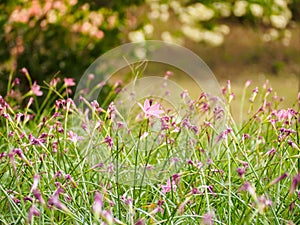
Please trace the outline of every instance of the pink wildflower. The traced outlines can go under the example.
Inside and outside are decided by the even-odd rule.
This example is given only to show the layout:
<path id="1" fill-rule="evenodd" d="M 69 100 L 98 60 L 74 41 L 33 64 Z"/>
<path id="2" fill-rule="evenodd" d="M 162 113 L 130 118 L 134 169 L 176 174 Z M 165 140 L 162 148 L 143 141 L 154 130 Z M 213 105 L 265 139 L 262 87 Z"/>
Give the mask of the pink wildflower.
<path id="1" fill-rule="evenodd" d="M 251 196 L 255 196 L 255 190 L 253 186 L 252 188 L 252 186 L 249 182 L 245 182 L 243 186 L 239 188 L 239 191 L 248 191 Z"/>
<path id="2" fill-rule="evenodd" d="M 40 213 L 38 209 L 33 205 L 32 205 L 29 210 L 28 217 L 28 223 L 30 224 L 33 217 L 34 216 L 39 217 L 40 215 Z"/>
<path id="3" fill-rule="evenodd" d="M 77 135 L 78 134 L 73 133 L 71 130 L 67 132 L 68 138 L 70 140 L 74 143 L 77 143 L 78 141 L 84 139 L 82 137 Z"/>
<path id="4" fill-rule="evenodd" d="M 145 225 L 146 224 L 143 219 L 138 219 L 134 225 Z"/>
<path id="5" fill-rule="evenodd" d="M 42 96 L 44 94 L 42 93 L 44 92 L 40 91 L 40 87 L 36 82 L 36 80 L 31 87 L 31 91 L 32 91 L 34 95 L 38 96 Z"/>
<path id="6" fill-rule="evenodd" d="M 92 207 L 93 210 L 96 217 L 99 217 L 100 216 L 102 212 L 103 202 L 103 196 L 97 191 L 95 194 L 94 199 L 94 203 Z"/>
<path id="7" fill-rule="evenodd" d="M 67 212 L 69 211 L 66 205 L 63 204 L 59 199 L 59 194 L 64 192 L 65 191 L 61 188 L 58 188 L 48 200 L 48 203 L 49 207 L 53 207 L 52 206 L 56 207 L 56 208 L 61 210 Z"/>
<path id="8" fill-rule="evenodd" d="M 165 195 L 168 191 L 169 193 L 172 189 L 173 187 L 173 191 L 176 191 L 177 187 L 177 186 L 174 180 L 173 180 L 171 184 L 170 178 L 169 180 L 168 178 L 166 185 L 161 185 L 162 189 L 162 191 Z"/>
<path id="9" fill-rule="evenodd" d="M 68 87 L 75 86 L 76 85 L 74 79 L 75 78 L 64 78 L 64 83 L 66 87 Z"/>
<path id="10" fill-rule="evenodd" d="M 141 108 L 145 114 L 145 117 L 148 118 L 152 116 L 159 118 L 160 118 L 160 114 L 164 113 L 164 111 L 159 109 L 160 108 L 160 104 L 157 103 L 153 105 L 152 106 L 149 99 L 146 99 L 143 106 L 139 103 L 138 104 Z"/>
<path id="11" fill-rule="evenodd" d="M 58 77 L 56 78 L 54 78 L 54 79 L 50 81 L 50 86 L 52 87 L 56 87 L 57 83 L 61 82 L 60 81 L 60 78 Z"/>
<path id="12" fill-rule="evenodd" d="M 109 148 L 113 147 L 113 139 L 108 135 L 107 135 L 104 140 L 103 142 L 107 144 L 109 146 L 107 147 L 111 147 Z"/>
<path id="13" fill-rule="evenodd" d="M 270 185 L 273 185 L 279 182 L 284 179 L 288 176 L 288 173 L 283 173 L 283 174 L 272 181 L 271 180 Z"/>
<path id="14" fill-rule="evenodd" d="M 204 214 L 202 218 L 202 223 L 205 225 L 212 225 L 214 224 L 213 217 L 214 219 L 214 214 L 213 212 L 209 212 L 205 214 Z"/>
<path id="15" fill-rule="evenodd" d="M 292 184 L 290 190 L 290 192 L 288 193 L 292 194 L 293 193 L 300 182 L 300 171 L 294 178 L 293 176 Z"/>

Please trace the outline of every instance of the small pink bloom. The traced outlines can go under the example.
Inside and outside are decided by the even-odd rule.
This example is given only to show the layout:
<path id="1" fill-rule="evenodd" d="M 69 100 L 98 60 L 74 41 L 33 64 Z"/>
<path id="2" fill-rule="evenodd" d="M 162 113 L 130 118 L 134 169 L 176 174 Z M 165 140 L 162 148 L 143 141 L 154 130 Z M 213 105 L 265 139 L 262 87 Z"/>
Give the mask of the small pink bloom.
<path id="1" fill-rule="evenodd" d="M 61 188 L 58 188 L 48 200 L 48 203 L 49 207 L 53 207 L 52 206 L 56 207 L 56 208 L 61 210 L 67 212 L 69 211 L 66 205 L 63 204 L 59 199 L 59 194 L 64 192 L 65 191 Z"/>
<path id="2" fill-rule="evenodd" d="M 81 140 L 84 139 L 80 136 L 79 136 L 70 130 L 70 131 L 67 132 L 68 138 L 70 140 L 74 143 L 76 143 Z"/>
<path id="3" fill-rule="evenodd" d="M 171 179 L 168 179 L 166 185 L 161 185 L 162 189 L 162 191 L 165 195 L 168 191 L 169 193 L 172 189 L 172 187 L 174 192 L 175 192 L 177 188 L 177 186 L 175 182 L 176 181 L 172 181 L 172 184 L 170 180 Z"/>
<path id="4" fill-rule="evenodd" d="M 254 196 L 255 194 L 255 190 L 249 182 L 245 182 L 243 186 L 239 188 L 239 191 L 248 191 L 251 196 Z"/>
<path id="5" fill-rule="evenodd" d="M 107 144 L 109 146 L 107 147 L 111 147 L 109 148 L 113 147 L 113 139 L 108 135 L 107 135 L 104 140 L 103 142 Z"/>
<path id="6" fill-rule="evenodd" d="M 15 78 L 13 82 L 13 86 L 21 84 L 20 83 L 20 79 L 19 78 Z"/>
<path id="7" fill-rule="evenodd" d="M 245 171 L 246 173 L 245 168 L 242 168 L 240 167 L 236 169 L 236 170 L 238 174 L 241 178 L 244 177 Z"/>
<path id="8" fill-rule="evenodd" d="M 152 116 L 159 118 L 160 118 L 160 114 L 164 113 L 164 111 L 159 109 L 160 108 L 160 104 L 157 103 L 153 105 L 150 104 L 150 100 L 148 99 L 146 99 L 143 106 L 139 103 L 138 104 L 141 108 L 145 114 L 145 117 L 148 118 Z"/>
<path id="9" fill-rule="evenodd" d="M 60 78 L 58 77 L 56 78 L 54 78 L 54 79 L 50 81 L 50 85 L 51 87 L 55 87 L 57 84 L 58 83 L 60 82 Z"/>
<path id="10" fill-rule="evenodd" d="M 34 189 L 33 192 L 34 197 L 42 204 L 43 204 L 44 206 L 45 202 L 41 194 L 39 189 Z"/>
<path id="11" fill-rule="evenodd" d="M 245 86 L 246 88 L 250 86 L 252 82 L 251 80 L 247 80 L 245 84 Z"/>
<path id="12" fill-rule="evenodd" d="M 40 177 L 40 176 L 36 174 L 35 176 L 34 174 L 33 183 L 31 187 L 31 191 L 32 191 L 38 188 L 38 184 Z"/>
<path id="13" fill-rule="evenodd" d="M 293 176 L 292 184 L 290 190 L 290 192 L 288 193 L 292 194 L 295 190 L 300 182 L 300 171 L 294 178 Z"/>
<path id="14" fill-rule="evenodd" d="M 145 225 L 146 224 L 143 219 L 138 219 L 134 225 Z"/>
<path id="15" fill-rule="evenodd" d="M 40 90 L 40 86 L 36 84 L 36 81 L 35 81 L 32 86 L 31 89 L 34 95 L 38 96 L 42 96 L 43 94 L 42 90 L 41 92 Z"/>
<path id="16" fill-rule="evenodd" d="M 95 76 L 94 74 L 89 74 L 88 76 L 88 80 L 91 80 L 89 81 L 94 80 Z"/>
<path id="17" fill-rule="evenodd" d="M 279 182 L 284 179 L 288 176 L 288 173 L 285 173 L 275 179 L 269 184 L 272 185 L 273 185 Z"/>
<path id="18" fill-rule="evenodd" d="M 34 216 L 39 217 L 40 215 L 40 213 L 38 209 L 33 205 L 32 205 L 29 210 L 28 217 L 28 223 L 30 224 L 33 217 Z"/>
<path id="19" fill-rule="evenodd" d="M 74 85 L 76 85 L 74 79 L 75 78 L 64 78 L 64 82 L 66 87 L 76 86 Z"/>
<path id="20" fill-rule="evenodd" d="M 92 207 L 93 210 L 95 215 L 97 216 L 95 217 L 99 217 L 102 212 L 103 202 L 103 196 L 97 191 L 95 194 L 94 199 L 94 203 Z"/>
<path id="21" fill-rule="evenodd" d="M 213 225 L 214 223 L 214 219 L 213 221 L 214 215 L 214 213 L 213 212 L 209 212 L 205 214 L 204 214 L 202 218 L 202 223 L 205 225 Z"/>

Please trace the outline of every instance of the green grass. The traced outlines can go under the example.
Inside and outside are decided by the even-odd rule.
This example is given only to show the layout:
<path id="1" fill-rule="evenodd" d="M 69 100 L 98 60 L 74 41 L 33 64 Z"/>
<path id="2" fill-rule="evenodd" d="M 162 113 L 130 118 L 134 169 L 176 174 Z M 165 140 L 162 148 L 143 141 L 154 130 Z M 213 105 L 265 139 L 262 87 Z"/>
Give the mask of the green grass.
<path id="1" fill-rule="evenodd" d="M 68 96 L 66 85 L 61 82 L 55 87 L 45 84 L 41 90 L 49 92 L 45 100 L 38 104 L 38 97 L 34 95 L 35 101 L 30 107 L 26 106 L 33 93 L 27 93 L 27 97 L 18 102 L 16 98 L 7 96 L 0 99 L 1 112 L 0 167 L 0 224 L 7 224 L 214 224 L 300 224 L 299 203 L 300 162 L 299 153 L 299 99 L 295 99 L 292 109 L 282 109 L 279 99 L 273 99 L 274 91 L 268 93 L 268 87 L 259 89 L 253 103 L 249 101 L 254 87 L 244 88 L 245 94 L 241 99 L 247 115 L 241 123 L 235 123 L 231 116 L 223 117 L 227 126 L 218 126 L 218 120 L 214 120 L 212 109 L 207 111 L 204 107 L 211 104 L 206 98 L 196 99 L 193 111 L 182 98 L 182 107 L 185 111 L 184 117 L 176 117 L 174 111 L 162 114 L 169 120 L 165 122 L 165 129 L 161 129 L 161 118 L 145 117 L 142 109 L 137 106 L 133 109 L 128 128 L 119 124 L 123 119 L 113 107 L 101 109 L 87 101 L 83 103 L 89 110 L 89 116 L 84 116 L 80 109 Z M 230 92 L 228 88 L 224 95 L 227 109 L 231 107 Z M 9 90 L 17 90 L 19 86 L 9 83 Z M 202 118 L 200 124 L 195 122 L 200 114 Z M 32 217 L 30 216 L 35 208 L 39 211 Z M 252 104 L 263 106 L 259 111 Z M 154 171 L 145 167 L 151 165 L 155 167 Z M 188 118 L 191 122 L 185 123 L 183 118 Z M 154 99 L 154 103 L 160 102 L 163 107 L 159 99 Z M 275 180 L 284 174 L 282 179 Z M 141 113 L 141 117 L 135 117 Z"/>

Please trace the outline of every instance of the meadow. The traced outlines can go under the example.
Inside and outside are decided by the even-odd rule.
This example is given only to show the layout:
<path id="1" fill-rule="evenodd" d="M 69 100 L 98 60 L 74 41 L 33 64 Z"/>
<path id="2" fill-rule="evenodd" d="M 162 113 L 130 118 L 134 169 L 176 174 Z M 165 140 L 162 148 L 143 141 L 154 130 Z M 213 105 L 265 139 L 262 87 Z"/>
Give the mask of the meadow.
<path id="1" fill-rule="evenodd" d="M 49 83 L 38 84 L 32 79 L 25 67 L 22 74 L 27 78 L 30 88 L 27 93 L 19 93 L 20 80 L 11 74 L 9 78 L 7 96 L 0 96 L 0 136 L 0 224 L 132 224 L 136 225 L 153 224 L 300 224 L 299 204 L 300 162 L 299 112 L 300 94 L 294 100 L 291 108 L 283 107 L 283 101 L 266 81 L 257 87 L 249 82 L 242 85 L 241 99 L 238 104 L 246 114 L 242 121 L 236 122 L 229 113 L 236 99 L 229 80 L 222 89 L 225 104 L 224 108 L 216 109 L 205 93 L 201 93 L 194 99 L 189 99 L 187 91 L 180 94 L 182 114 L 179 116 L 159 99 L 147 98 L 136 104 L 128 118 L 129 123 L 125 123 L 112 96 L 119 94 L 123 84 L 119 82 L 107 87 L 108 93 L 99 101 L 88 102 L 83 96 L 79 106 L 69 96 L 76 84 L 72 78 L 55 78 Z"/>

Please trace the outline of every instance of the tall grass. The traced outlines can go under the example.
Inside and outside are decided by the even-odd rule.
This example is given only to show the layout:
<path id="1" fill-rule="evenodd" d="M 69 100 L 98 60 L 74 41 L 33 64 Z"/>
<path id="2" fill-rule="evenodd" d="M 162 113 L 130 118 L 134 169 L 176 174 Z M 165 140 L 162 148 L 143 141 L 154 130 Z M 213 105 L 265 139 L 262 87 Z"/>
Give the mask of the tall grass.
<path id="1" fill-rule="evenodd" d="M 300 224 L 299 203 L 300 193 L 298 185 L 300 181 L 299 134 L 299 99 L 295 99 L 294 108 L 284 109 L 280 107 L 280 101 L 267 85 L 256 88 L 247 83 L 241 106 L 248 108 L 248 117 L 238 124 L 228 117 L 222 130 L 216 128 L 216 115 L 205 94 L 201 94 L 198 100 L 188 101 L 182 96 L 182 107 L 186 109 L 184 117 L 176 117 L 173 111 L 168 111 L 158 99 L 151 99 L 150 105 L 142 105 L 150 99 L 144 99 L 139 108 L 137 103 L 130 124 L 126 125 L 112 101 L 106 109 L 100 102 L 89 102 L 82 98 L 82 103 L 88 111 L 83 111 L 68 97 L 74 84 L 71 79 L 61 80 L 57 78 L 49 84 L 45 83 L 41 87 L 31 81 L 28 72 L 23 70 L 31 85 L 31 89 L 22 96 L 18 90 L 18 81 L 11 76 L 7 95 L 0 97 L 1 126 L 0 155 L 0 224 L 177 224 Z M 229 112 L 234 96 L 229 84 L 223 90 Z M 114 95 L 121 87 L 116 85 L 110 90 Z M 203 116 L 200 125 L 195 119 L 199 115 Z M 257 111 L 252 105 L 258 101 L 260 105 Z M 38 101 L 43 93 L 44 100 Z"/>

